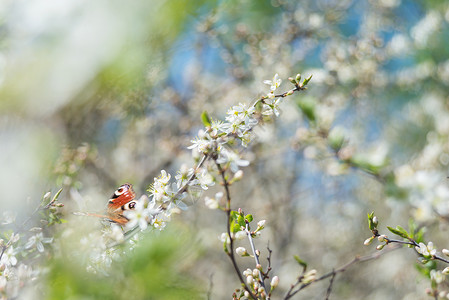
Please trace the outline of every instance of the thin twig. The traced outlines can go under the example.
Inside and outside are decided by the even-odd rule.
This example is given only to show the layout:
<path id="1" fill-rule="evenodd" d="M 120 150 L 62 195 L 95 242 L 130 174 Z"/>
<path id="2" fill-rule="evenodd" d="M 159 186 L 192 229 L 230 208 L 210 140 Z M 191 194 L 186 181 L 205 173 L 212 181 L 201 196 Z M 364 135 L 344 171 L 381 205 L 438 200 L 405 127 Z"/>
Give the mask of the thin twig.
<path id="1" fill-rule="evenodd" d="M 210 275 L 209 286 L 207 293 L 207 296 L 206 296 L 208 300 L 211 300 L 211 296 L 213 287 L 213 273 Z"/>
<path id="2" fill-rule="evenodd" d="M 417 247 L 419 247 L 419 244 L 415 241 L 412 239 L 408 239 L 411 241 L 409 242 L 399 240 L 389 239 L 390 238 L 385 238 L 385 240 L 389 243 L 394 243 L 411 245 Z M 441 261 L 449 264 L 449 259 L 447 259 L 441 256 L 437 255 L 433 255 L 432 254 L 431 259 L 435 260 L 439 260 Z"/>
<path id="3" fill-rule="evenodd" d="M 267 258 L 268 267 L 267 265 L 267 271 L 264 275 L 264 279 L 269 278 L 269 272 L 270 272 L 272 268 L 271 267 L 271 261 L 272 251 L 269 247 L 269 243 L 267 246 L 268 255 Z"/>
<path id="4" fill-rule="evenodd" d="M 252 238 L 251 233 L 249 230 L 249 225 L 247 222 L 246 226 L 245 231 L 248 237 L 249 241 L 254 257 L 256 264 L 256 266 L 260 266 L 259 256 L 256 251 L 254 244 L 254 242 Z M 259 274 L 259 281 L 264 290 L 266 291 L 266 288 L 264 282 L 264 278 L 263 273 L 260 269 L 258 270 Z M 269 294 L 266 299 L 269 300 L 270 298 Z"/>
<path id="5" fill-rule="evenodd" d="M 0 261 L 4 253 L 8 247 L 7 245 L 4 245 L 0 248 L 2 248 L 1 250 L 0 257 Z"/>
<path id="6" fill-rule="evenodd" d="M 225 211 L 227 218 L 227 234 L 230 242 L 229 245 L 229 250 L 226 252 L 232 263 L 235 271 L 237 274 L 241 283 L 244 288 L 249 294 L 252 299 L 256 300 L 257 298 L 250 289 L 247 285 L 237 264 L 234 253 L 234 241 L 231 235 L 230 227 L 231 219 L 231 199 L 230 195 L 229 186 L 225 176 L 225 171 L 220 164 L 215 161 L 217 167 L 220 174 L 222 178 L 226 194 L 226 206 Z"/>
<path id="7" fill-rule="evenodd" d="M 402 247 L 399 245 L 395 245 L 387 250 L 377 252 L 373 254 L 360 257 L 361 256 L 357 256 L 352 260 L 343 266 L 325 274 L 311 282 L 307 283 L 301 285 L 297 290 L 293 291 L 294 287 L 290 289 L 286 295 L 285 294 L 284 300 L 289 299 L 301 290 L 305 288 L 313 283 L 318 282 L 335 275 L 339 273 L 345 272 L 349 267 L 356 263 L 364 262 L 376 259 L 384 254 Z M 299 284 L 295 284 L 296 286 Z"/>
<path id="8" fill-rule="evenodd" d="M 332 274 L 328 288 L 326 294 L 326 296 L 325 300 L 329 300 L 329 299 L 331 292 L 334 280 L 336 276 L 336 274 L 335 270 L 332 270 L 333 274 Z"/>

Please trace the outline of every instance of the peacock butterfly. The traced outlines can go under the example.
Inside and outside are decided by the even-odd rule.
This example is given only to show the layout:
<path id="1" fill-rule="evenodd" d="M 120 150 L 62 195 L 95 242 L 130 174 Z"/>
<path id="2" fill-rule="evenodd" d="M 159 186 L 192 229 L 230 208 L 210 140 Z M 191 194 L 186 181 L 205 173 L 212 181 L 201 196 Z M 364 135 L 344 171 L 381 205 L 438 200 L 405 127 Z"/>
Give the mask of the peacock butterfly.
<path id="1" fill-rule="evenodd" d="M 74 213 L 77 215 L 93 216 L 105 219 L 111 222 L 116 223 L 121 225 L 125 225 L 129 220 L 122 213 L 127 210 L 132 210 L 136 207 L 135 192 L 133 191 L 132 184 L 126 183 L 117 188 L 117 189 L 113 194 L 108 202 L 107 211 L 107 215 L 104 215 L 92 213 Z"/>

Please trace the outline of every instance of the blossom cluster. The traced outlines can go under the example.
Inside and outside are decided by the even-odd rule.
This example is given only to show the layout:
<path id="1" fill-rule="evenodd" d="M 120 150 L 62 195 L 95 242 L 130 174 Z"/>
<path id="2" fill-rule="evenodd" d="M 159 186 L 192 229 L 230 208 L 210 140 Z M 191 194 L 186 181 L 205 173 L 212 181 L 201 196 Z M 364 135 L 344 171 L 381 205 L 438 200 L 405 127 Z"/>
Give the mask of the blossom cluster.
<path id="1" fill-rule="evenodd" d="M 29 218 L 22 223 L 18 223 L 15 213 L 4 211 L 1 221 L 1 226 L 12 226 L 16 228 L 14 232 L 6 231 L 2 232 L 0 240 L 0 299 L 16 298 L 19 294 L 20 290 L 24 285 L 33 280 L 41 273 L 40 269 L 36 267 L 44 252 L 52 248 L 53 238 L 48 236 L 49 234 L 46 229 L 53 224 L 62 222 L 58 208 L 63 205 L 57 202 L 61 190 L 52 197 L 50 191 L 44 195 L 39 206 Z M 41 212 L 45 218 L 40 221 L 48 226 L 46 227 L 31 227 L 27 226 L 27 222 L 32 219 L 37 212 Z"/>
<path id="2" fill-rule="evenodd" d="M 249 166 L 249 161 L 242 158 L 240 154 L 233 148 L 232 141 L 236 139 L 241 141 L 242 146 L 246 147 L 254 138 L 252 132 L 253 128 L 259 123 L 258 119 L 263 115 L 280 115 L 279 105 L 284 97 L 292 95 L 294 91 L 304 89 L 311 77 L 306 78 L 302 83 L 299 73 L 295 79 L 289 79 L 294 84 L 295 88 L 283 94 L 275 95 L 275 91 L 279 88 L 282 81 L 276 73 L 272 80 L 265 80 L 264 83 L 270 85 L 270 90 L 267 94 L 250 106 L 240 103 L 228 109 L 225 121 L 217 120 L 211 120 L 206 113 L 202 115 L 205 128 L 198 131 L 198 136 L 192 140 L 189 149 L 204 156 L 195 168 L 189 168 L 183 165 L 175 177 L 175 181 L 171 183 L 171 175 L 162 169 L 160 176 L 154 179 L 148 190 L 150 198 L 143 197 L 139 200 L 134 210 L 125 212 L 125 216 L 130 220 L 126 225 L 126 229 L 130 230 L 137 226 L 144 231 L 150 225 L 161 230 L 169 220 L 172 213 L 176 213 L 187 208 L 185 201 L 188 195 L 192 197 L 197 197 L 202 193 L 194 193 L 195 190 L 206 190 L 215 184 L 215 178 L 205 164 L 206 158 L 213 158 L 216 163 L 224 166 L 234 174 L 232 181 L 240 180 L 243 174 L 239 168 Z M 212 209 L 219 208 L 223 194 L 218 193 L 214 198 L 206 198 L 206 205 Z M 259 103 L 263 105 L 261 110 L 256 109 Z"/>

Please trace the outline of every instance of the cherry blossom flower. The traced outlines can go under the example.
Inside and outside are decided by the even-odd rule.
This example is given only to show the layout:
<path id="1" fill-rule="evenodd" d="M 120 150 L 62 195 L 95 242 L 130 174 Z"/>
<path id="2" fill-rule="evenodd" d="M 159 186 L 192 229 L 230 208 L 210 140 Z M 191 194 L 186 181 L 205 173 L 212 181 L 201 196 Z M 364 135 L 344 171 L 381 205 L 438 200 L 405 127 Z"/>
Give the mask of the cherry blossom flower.
<path id="1" fill-rule="evenodd" d="M 43 232 L 39 233 L 30 237 L 25 245 L 25 249 L 29 249 L 35 247 L 36 247 L 39 252 L 44 252 L 44 245 L 42 244 L 47 244 L 52 242 L 53 240 L 53 238 L 44 238 L 42 233 Z"/>
<path id="2" fill-rule="evenodd" d="M 124 212 L 124 216 L 130 220 L 125 225 L 127 229 L 131 229 L 137 226 L 139 226 L 141 230 L 145 230 L 148 226 L 149 218 L 148 218 L 150 215 L 149 211 L 145 209 L 143 201 L 137 201 L 134 209 L 132 210 L 128 210 Z"/>
<path id="3" fill-rule="evenodd" d="M 272 92 L 273 92 L 279 87 L 282 82 L 282 81 L 279 77 L 278 73 L 276 73 L 273 78 L 272 80 L 264 80 L 263 83 L 269 85 Z"/>

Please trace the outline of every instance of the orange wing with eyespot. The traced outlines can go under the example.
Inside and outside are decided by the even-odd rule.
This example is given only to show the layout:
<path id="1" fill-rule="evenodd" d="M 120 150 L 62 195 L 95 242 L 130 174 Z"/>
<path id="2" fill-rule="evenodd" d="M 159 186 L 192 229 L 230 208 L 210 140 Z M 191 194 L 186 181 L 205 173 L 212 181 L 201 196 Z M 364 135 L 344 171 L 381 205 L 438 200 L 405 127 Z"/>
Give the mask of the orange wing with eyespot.
<path id="1" fill-rule="evenodd" d="M 108 203 L 107 215 L 98 214 L 92 213 L 74 213 L 77 215 L 81 215 L 97 217 L 102 218 L 121 225 L 125 225 L 129 221 L 123 214 L 124 211 L 134 209 L 135 203 L 135 194 L 132 188 L 131 184 L 126 183 L 120 186 L 114 193 Z"/>
<path id="2" fill-rule="evenodd" d="M 132 184 L 125 183 L 118 188 L 111 197 L 108 203 L 108 215 L 110 220 L 121 225 L 127 224 L 128 220 L 123 214 L 124 210 L 133 209 L 135 204 L 129 203 L 135 199 L 135 193 L 132 188 Z"/>
<path id="3" fill-rule="evenodd" d="M 111 197 L 108 204 L 108 209 L 112 209 L 114 210 L 122 207 L 122 206 L 135 199 L 135 193 L 132 188 L 132 184 L 125 183 L 118 188 Z"/>

